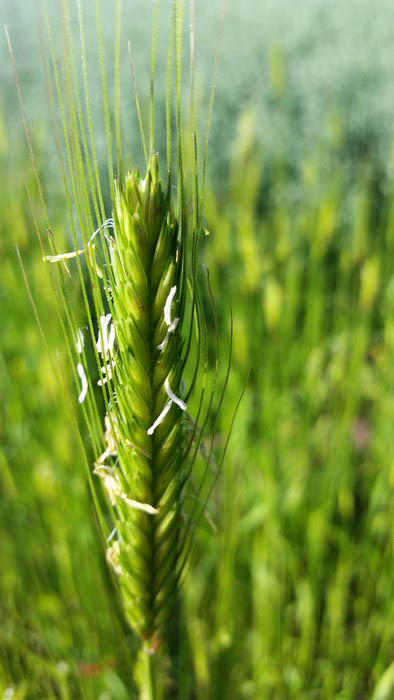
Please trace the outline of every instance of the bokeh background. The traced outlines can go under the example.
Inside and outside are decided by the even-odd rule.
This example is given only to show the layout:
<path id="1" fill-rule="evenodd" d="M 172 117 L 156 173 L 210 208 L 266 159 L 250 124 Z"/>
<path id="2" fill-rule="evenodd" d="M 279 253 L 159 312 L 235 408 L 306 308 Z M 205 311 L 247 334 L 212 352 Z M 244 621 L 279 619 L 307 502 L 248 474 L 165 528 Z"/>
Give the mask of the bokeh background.
<path id="1" fill-rule="evenodd" d="M 391 700 L 394 696 L 394 613 L 393 588 L 394 460 L 392 446 L 394 415 L 394 201 L 393 197 L 394 5 L 390 0 L 345 2 L 229 0 L 222 30 L 220 2 L 196 2 L 196 39 L 198 118 L 204 128 L 214 60 L 221 31 L 222 50 L 210 140 L 205 217 L 209 233 L 200 255 L 209 268 L 220 321 L 223 356 L 229 348 L 229 301 L 234 315 L 234 348 L 231 378 L 216 442 L 223 444 L 239 392 L 248 380 L 223 469 L 209 512 L 219 531 L 202 524 L 197 534 L 192 569 L 182 592 L 178 632 L 173 642 L 166 681 L 168 697 L 295 700 Z M 52 289 L 45 273 L 35 231 L 35 217 L 42 233 L 39 209 L 6 38 L 0 39 L 0 524 L 0 698 L 78 698 L 116 700 L 137 697 L 133 679 L 137 642 L 125 625 L 101 549 L 74 423 L 74 416 L 52 364 L 59 363 L 72 401 L 75 397 Z M 40 174 L 58 240 L 70 245 L 65 204 L 53 144 L 39 37 L 45 28 L 33 0 L 0 0 L 0 22 L 10 33 Z M 141 151 L 129 74 L 127 40 L 131 40 L 143 113 L 147 114 L 152 16 L 150 2 L 124 0 L 121 41 L 121 84 L 124 160 L 141 164 Z M 96 137 L 103 169 L 106 160 L 94 3 L 84 2 L 89 77 Z M 164 98 L 169 2 L 160 3 L 156 93 L 158 150 L 164 150 Z M 110 89 L 114 52 L 114 2 L 102 3 L 106 58 Z M 58 52 L 63 51 L 57 1 L 48 4 Z M 36 307 L 34 314 L 23 277 L 24 269 Z M 189 106 L 185 76 L 185 115 Z"/>

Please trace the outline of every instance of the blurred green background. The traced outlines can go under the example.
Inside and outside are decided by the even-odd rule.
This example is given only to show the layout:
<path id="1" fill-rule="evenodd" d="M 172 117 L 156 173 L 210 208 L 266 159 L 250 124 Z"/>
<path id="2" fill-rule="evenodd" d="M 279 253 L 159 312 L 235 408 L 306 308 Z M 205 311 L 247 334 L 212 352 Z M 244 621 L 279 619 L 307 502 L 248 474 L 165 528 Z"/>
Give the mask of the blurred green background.
<path id="1" fill-rule="evenodd" d="M 209 232 L 201 256 L 209 266 L 220 321 L 223 355 L 229 344 L 229 300 L 233 308 L 235 340 L 231 380 L 216 441 L 222 443 L 239 393 L 251 371 L 222 472 L 209 511 L 219 529 L 216 534 L 204 525 L 197 534 L 192 569 L 182 592 L 178 635 L 173 643 L 166 683 L 169 697 L 205 699 L 390 700 L 394 697 L 394 578 L 393 574 L 394 456 L 391 448 L 394 417 L 394 211 L 392 117 L 394 106 L 394 4 L 388 1 L 266 2 L 229 0 L 211 135 L 205 215 Z M 0 316 L 0 698 L 119 700 L 137 697 L 133 679 L 138 642 L 125 626 L 100 545 L 67 390 L 58 383 L 52 362 L 59 363 L 71 396 L 74 392 L 57 315 L 55 299 L 41 259 L 32 212 L 39 209 L 6 44 L 2 39 L 0 49 Z M 51 135 L 35 3 L 0 0 L 0 24 L 8 24 L 39 167 L 57 236 L 69 236 Z M 132 40 L 140 98 L 145 112 L 149 87 L 151 8 L 141 0 L 123 3 L 121 66 L 122 120 L 125 157 L 132 166 L 141 159 L 128 67 L 127 40 Z M 220 25 L 221 3 L 203 1 L 196 6 L 198 117 L 204 127 L 208 94 Z M 104 163 L 105 148 L 93 3 L 84 2 L 89 69 L 96 134 Z M 159 151 L 164 144 L 164 91 L 169 3 L 162 3 L 157 64 L 157 122 Z M 110 84 L 114 42 L 113 4 L 103 6 L 106 57 Z M 15 247 L 17 243 L 49 347 L 43 341 L 26 289 Z M 50 3 L 50 16 L 57 27 L 57 3 Z"/>

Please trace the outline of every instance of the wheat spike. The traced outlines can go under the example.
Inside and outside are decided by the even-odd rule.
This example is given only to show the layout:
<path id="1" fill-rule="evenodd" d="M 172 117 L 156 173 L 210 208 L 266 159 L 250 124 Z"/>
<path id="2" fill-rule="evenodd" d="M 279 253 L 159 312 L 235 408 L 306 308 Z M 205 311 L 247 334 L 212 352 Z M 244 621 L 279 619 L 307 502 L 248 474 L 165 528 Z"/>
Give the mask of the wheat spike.
<path id="1" fill-rule="evenodd" d="M 177 563 L 179 548 L 180 495 L 185 432 L 182 421 L 182 409 L 187 408 L 180 397 L 182 362 L 182 324 L 173 310 L 181 306 L 182 288 L 182 266 L 178 225 L 159 177 L 157 155 L 150 158 L 145 180 L 137 172 L 127 173 L 123 187 L 117 184 L 114 211 L 114 240 L 111 247 L 113 310 L 117 355 L 109 358 L 115 391 L 108 419 L 107 446 L 113 441 L 112 458 L 117 463 L 106 476 L 116 505 L 118 540 L 110 549 L 109 560 L 115 562 L 127 616 L 134 629 L 145 639 L 154 644 L 172 614 L 177 585 Z M 131 499 L 142 506 L 138 508 L 130 504 Z"/>

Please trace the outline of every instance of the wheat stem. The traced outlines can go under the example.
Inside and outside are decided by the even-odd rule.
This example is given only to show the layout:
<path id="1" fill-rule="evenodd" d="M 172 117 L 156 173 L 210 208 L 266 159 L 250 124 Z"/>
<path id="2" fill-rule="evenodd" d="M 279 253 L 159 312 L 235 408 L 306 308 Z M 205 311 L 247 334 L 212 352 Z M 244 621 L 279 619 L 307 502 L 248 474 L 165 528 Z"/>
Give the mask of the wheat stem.
<path id="1" fill-rule="evenodd" d="M 155 667 L 156 663 L 155 655 L 153 654 L 151 649 L 147 646 L 145 649 L 145 674 L 146 680 L 147 700 L 158 700 L 157 689 L 157 676 Z"/>

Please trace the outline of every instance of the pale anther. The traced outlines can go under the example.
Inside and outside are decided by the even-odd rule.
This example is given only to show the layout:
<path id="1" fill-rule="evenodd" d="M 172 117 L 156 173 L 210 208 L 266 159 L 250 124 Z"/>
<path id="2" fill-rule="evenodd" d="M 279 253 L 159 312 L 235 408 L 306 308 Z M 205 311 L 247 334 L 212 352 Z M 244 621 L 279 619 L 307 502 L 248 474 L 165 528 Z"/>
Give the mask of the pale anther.
<path id="1" fill-rule="evenodd" d="M 113 567 L 114 571 L 118 574 L 122 574 L 122 567 L 119 560 L 120 558 L 120 546 L 118 541 L 116 541 L 107 549 L 106 556 L 107 562 Z"/>
<path id="2" fill-rule="evenodd" d="M 171 317 L 171 308 L 172 302 L 176 293 L 177 287 L 175 284 L 171 289 L 166 300 L 164 308 L 164 320 L 168 328 L 165 336 L 163 340 L 156 348 L 160 350 L 163 350 L 167 343 L 170 334 L 174 332 L 180 319 L 176 317 L 172 322 Z"/>
<path id="3" fill-rule="evenodd" d="M 171 316 L 171 305 L 177 289 L 176 285 L 171 288 L 171 289 L 166 300 L 164 308 L 164 319 L 167 326 L 169 327 L 172 325 Z"/>
<path id="4" fill-rule="evenodd" d="M 115 452 L 112 448 L 111 450 L 111 446 L 108 446 L 105 451 L 101 454 L 97 461 L 97 464 L 103 464 L 107 458 L 108 457 L 117 455 L 116 454 L 116 450 Z"/>
<path id="5" fill-rule="evenodd" d="M 81 380 L 81 390 L 80 394 L 78 398 L 79 403 L 83 402 L 87 394 L 88 388 L 88 383 L 85 371 L 83 366 L 80 362 L 77 365 L 77 372 Z"/>
<path id="6" fill-rule="evenodd" d="M 76 336 L 76 344 L 75 342 L 77 353 L 81 354 L 84 347 L 84 337 L 83 333 L 81 329 L 78 329 Z"/>
<path id="7" fill-rule="evenodd" d="M 129 499 L 125 494 L 122 494 L 121 498 L 129 506 L 138 510 L 141 510 L 151 515 L 157 514 L 159 511 L 151 505 L 137 501 L 133 499 Z"/>
<path id="8" fill-rule="evenodd" d="M 156 349 L 163 350 L 167 343 L 170 334 L 174 332 L 178 324 L 179 320 L 179 318 L 175 318 L 174 320 L 168 328 L 165 336 L 162 342 L 156 347 L 158 348 Z"/>
<path id="9" fill-rule="evenodd" d="M 107 364 L 106 366 L 102 366 L 101 369 L 102 375 L 103 373 L 103 378 L 97 381 L 98 386 L 102 386 L 112 379 L 112 370 L 113 364 Z"/>
<path id="10" fill-rule="evenodd" d="M 105 220 L 102 226 L 98 227 L 91 236 L 89 240 L 89 243 L 91 243 L 93 239 L 94 239 L 101 229 L 105 230 L 105 228 L 114 228 L 114 221 L 112 218 L 108 218 L 110 219 Z M 104 232 L 104 234 L 107 240 L 110 240 L 106 235 Z"/>
<path id="11" fill-rule="evenodd" d="M 103 354 L 106 359 L 108 354 L 112 354 L 115 337 L 115 329 L 113 324 L 111 324 L 109 334 L 108 336 L 108 326 L 111 320 L 112 316 L 110 313 L 105 315 L 101 315 L 100 318 L 98 337 L 96 344 L 96 346 L 98 353 Z"/>
<path id="12" fill-rule="evenodd" d="M 48 255 L 43 257 L 43 261 L 52 263 L 76 257 L 85 253 L 85 250 L 78 250 L 76 251 L 72 251 L 72 252 L 55 255 Z"/>
<path id="13" fill-rule="evenodd" d="M 158 417 L 152 425 L 147 431 L 147 435 L 152 435 L 157 427 L 158 427 L 165 417 L 170 409 L 172 404 L 172 401 L 168 401 L 164 408 Z"/>
<path id="14" fill-rule="evenodd" d="M 169 385 L 169 384 L 168 376 L 165 381 L 165 390 L 171 401 L 177 404 L 181 410 L 185 411 L 187 407 L 184 401 L 175 395 L 172 391 Z"/>
<path id="15" fill-rule="evenodd" d="M 122 491 L 120 481 L 118 475 L 114 473 L 113 468 L 109 467 L 105 465 L 100 465 L 96 464 L 93 473 L 97 475 L 103 479 L 104 485 L 108 493 L 109 500 L 112 505 L 116 505 L 116 499 L 122 496 Z"/>
<path id="16" fill-rule="evenodd" d="M 43 257 L 43 261 L 52 263 L 61 261 L 66 259 L 70 259 L 76 257 L 85 253 L 87 251 L 84 249 L 78 249 L 80 250 L 70 252 L 56 255 L 48 255 Z M 110 228 L 108 227 L 114 228 L 114 220 L 111 218 L 104 221 L 102 225 L 94 231 L 89 240 L 87 245 L 89 246 L 101 229 Z M 111 243 L 111 239 L 110 239 L 104 234 L 107 240 Z"/>

